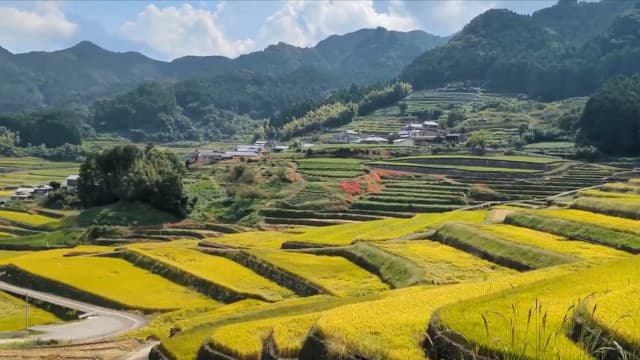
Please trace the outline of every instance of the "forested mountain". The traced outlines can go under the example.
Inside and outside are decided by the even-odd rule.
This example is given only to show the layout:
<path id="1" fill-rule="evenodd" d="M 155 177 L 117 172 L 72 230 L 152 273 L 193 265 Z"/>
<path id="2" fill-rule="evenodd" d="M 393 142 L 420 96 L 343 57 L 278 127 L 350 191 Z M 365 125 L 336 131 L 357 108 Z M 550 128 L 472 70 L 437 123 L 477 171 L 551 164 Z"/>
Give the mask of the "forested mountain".
<path id="1" fill-rule="evenodd" d="M 630 75 L 640 70 L 640 60 L 637 43 L 640 38 L 638 16 L 640 0 L 604 0 L 598 3 L 570 1 L 560 1 L 557 5 L 537 12 L 530 16 L 516 14 L 508 10 L 492 9 L 474 19 L 449 41 L 446 45 L 427 51 L 402 71 L 401 79 L 409 82 L 418 89 L 441 86 L 453 82 L 467 82 L 474 85 L 505 91 L 524 93 L 547 100 L 588 95 L 604 81 L 615 75 Z"/>
<path id="2" fill-rule="evenodd" d="M 89 42 L 82 42 L 68 49 L 51 52 L 33 52 L 22 54 L 12 54 L 4 49 L 0 49 L 0 112 L 30 110 L 50 106 L 67 106 L 71 103 L 88 104 L 99 98 L 111 96 L 133 88 L 144 81 L 171 82 L 196 78 L 205 80 L 209 87 L 237 87 L 238 77 L 253 79 L 265 78 L 269 81 L 287 81 L 306 68 L 323 75 L 306 77 L 305 89 L 297 88 L 295 92 L 317 95 L 315 88 L 323 90 L 340 87 L 355 81 L 362 83 L 371 83 L 388 80 L 396 76 L 405 65 L 427 49 L 444 43 L 446 39 L 418 31 L 403 33 L 379 28 L 362 30 L 341 36 L 332 36 L 312 48 L 301 48 L 281 43 L 270 46 L 263 50 L 231 59 L 219 56 L 203 57 L 188 56 L 169 62 L 156 61 L 136 52 L 116 53 L 101 48 Z M 242 81 L 243 85 L 250 86 L 252 81 Z"/>

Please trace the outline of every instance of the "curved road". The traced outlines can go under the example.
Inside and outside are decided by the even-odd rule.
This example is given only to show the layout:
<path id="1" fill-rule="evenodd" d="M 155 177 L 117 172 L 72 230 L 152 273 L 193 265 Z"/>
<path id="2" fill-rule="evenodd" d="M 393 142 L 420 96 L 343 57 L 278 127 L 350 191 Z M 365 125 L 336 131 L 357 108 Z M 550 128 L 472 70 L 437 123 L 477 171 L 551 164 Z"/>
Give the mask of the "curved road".
<path id="1" fill-rule="evenodd" d="M 78 311 L 84 314 L 84 319 L 77 321 L 62 324 L 34 326 L 29 328 L 41 333 L 35 337 L 45 340 L 52 339 L 70 341 L 91 341 L 102 340 L 115 337 L 145 326 L 147 321 L 144 317 L 134 314 L 110 309 L 70 299 L 47 293 L 24 288 L 0 281 L 0 290 L 24 297 L 25 294 L 32 298 Z"/>

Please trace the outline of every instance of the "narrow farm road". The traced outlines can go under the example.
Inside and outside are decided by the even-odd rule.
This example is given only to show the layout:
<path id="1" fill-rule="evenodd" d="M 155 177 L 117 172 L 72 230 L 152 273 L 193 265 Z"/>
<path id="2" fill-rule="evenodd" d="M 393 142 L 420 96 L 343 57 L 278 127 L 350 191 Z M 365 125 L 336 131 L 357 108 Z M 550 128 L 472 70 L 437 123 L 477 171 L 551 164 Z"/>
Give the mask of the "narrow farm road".
<path id="1" fill-rule="evenodd" d="M 30 328 L 39 332 L 34 338 L 46 340 L 52 339 L 77 342 L 78 341 L 94 341 L 112 338 L 142 327 L 146 325 L 147 320 L 142 316 L 126 312 L 109 309 L 43 292 L 20 287 L 0 281 L 0 290 L 20 296 L 25 296 L 78 311 L 84 313 L 83 319 L 63 324 L 34 326 Z"/>

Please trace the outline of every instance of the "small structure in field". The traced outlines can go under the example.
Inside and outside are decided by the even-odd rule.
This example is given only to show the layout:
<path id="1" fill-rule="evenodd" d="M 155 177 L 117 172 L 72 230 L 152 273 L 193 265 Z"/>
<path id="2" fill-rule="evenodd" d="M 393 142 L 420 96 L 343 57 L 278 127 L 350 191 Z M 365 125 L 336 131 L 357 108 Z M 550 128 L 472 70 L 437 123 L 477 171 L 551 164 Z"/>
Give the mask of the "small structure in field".
<path id="1" fill-rule="evenodd" d="M 21 187 L 17 189 L 16 188 L 15 192 L 11 195 L 10 200 L 15 201 L 19 201 L 26 200 L 34 198 L 33 197 L 34 188 L 30 187 Z"/>
<path id="2" fill-rule="evenodd" d="M 73 190 L 77 189 L 78 184 L 80 176 L 78 175 L 68 175 L 61 186 L 62 189 L 67 190 Z"/>
<path id="3" fill-rule="evenodd" d="M 439 123 L 435 121 L 424 121 L 422 125 L 424 130 L 427 131 L 437 132 L 439 129 Z"/>
<path id="4" fill-rule="evenodd" d="M 361 140 L 361 143 L 366 144 L 386 144 L 388 143 L 388 139 L 377 136 L 370 136 Z"/>
<path id="5" fill-rule="evenodd" d="M 361 138 L 357 132 L 352 130 L 349 130 L 331 135 L 327 142 L 329 143 L 338 144 L 355 143 L 360 142 Z"/>
<path id="6" fill-rule="evenodd" d="M 447 135 L 446 133 L 445 139 L 447 142 L 458 143 L 462 143 L 466 141 L 466 135 L 461 133 L 448 133 Z"/>
<path id="7" fill-rule="evenodd" d="M 46 196 L 49 192 L 53 190 L 53 188 L 49 185 L 39 185 L 39 186 L 34 189 L 33 188 L 32 197 L 35 198 L 42 198 Z"/>

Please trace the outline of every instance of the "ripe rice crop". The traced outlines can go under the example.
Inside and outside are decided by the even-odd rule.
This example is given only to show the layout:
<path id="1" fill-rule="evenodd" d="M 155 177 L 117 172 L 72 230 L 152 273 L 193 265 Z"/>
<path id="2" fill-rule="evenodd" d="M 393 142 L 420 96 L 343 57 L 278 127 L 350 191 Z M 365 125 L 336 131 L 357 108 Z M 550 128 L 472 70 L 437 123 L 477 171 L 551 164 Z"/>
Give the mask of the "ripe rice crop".
<path id="1" fill-rule="evenodd" d="M 505 218 L 505 223 L 533 229 L 562 236 L 567 238 L 574 239 L 596 243 L 612 247 L 634 253 L 640 252 L 640 237 L 636 234 L 628 232 L 617 231 L 613 229 L 593 224 L 548 216 L 545 216 L 537 212 L 518 212 L 509 214 Z"/>
<path id="2" fill-rule="evenodd" d="M 634 284 L 613 291 L 607 294 L 597 294 L 589 298 L 585 303 L 585 310 L 597 327 L 604 330 L 616 340 L 628 344 L 632 344 L 633 349 L 628 349 L 636 352 L 640 351 L 640 316 L 640 286 Z"/>
<path id="3" fill-rule="evenodd" d="M 5 210 L 0 210 L 0 218 L 5 219 L 12 222 L 34 226 L 39 226 L 56 223 L 59 221 L 53 218 L 48 217 L 36 214 L 32 214 L 24 212 Z"/>
<path id="4" fill-rule="evenodd" d="M 592 189 L 587 190 L 583 190 L 578 192 L 578 196 L 588 197 L 605 198 L 640 201 L 640 194 L 626 192 L 604 191 Z"/>
<path id="5" fill-rule="evenodd" d="M 250 322 L 239 323 L 217 328 L 211 336 L 211 343 L 214 348 L 241 360 L 259 360 L 262 358 L 263 344 L 271 334 L 278 350 L 278 355 L 284 358 L 297 358 L 310 328 L 320 315 L 319 313 L 311 313 L 302 315 L 271 318 Z"/>
<path id="6" fill-rule="evenodd" d="M 357 240 L 368 241 L 379 241 L 393 239 L 433 229 L 446 222 L 455 221 L 473 223 L 483 223 L 488 212 L 484 210 L 476 210 L 472 211 L 455 211 L 443 213 L 425 214 L 420 214 L 408 219 L 388 219 L 359 223 L 347 224 L 318 228 L 312 228 L 292 237 L 291 240 L 328 245 L 347 245 Z"/>
<path id="7" fill-rule="evenodd" d="M 608 183 L 601 186 L 600 189 L 607 192 L 633 193 L 640 193 L 640 186 L 631 182 L 626 183 Z"/>
<path id="8" fill-rule="evenodd" d="M 572 207 L 584 210 L 633 219 L 640 219 L 640 201 L 636 198 L 618 198 L 614 199 L 610 198 L 593 198 L 585 197 L 583 198 L 579 198 L 571 204 Z"/>
<path id="9" fill-rule="evenodd" d="M 424 352 L 421 347 L 424 337 L 426 326 L 434 311 L 442 306 L 466 299 L 488 295 L 543 279 L 550 278 L 572 271 L 570 267 L 557 267 L 497 278 L 492 281 L 462 284 L 440 287 L 414 287 L 391 291 L 384 299 L 343 306 L 324 312 L 316 324 L 316 331 L 325 337 L 325 343 L 331 344 L 330 351 L 335 355 L 357 354 L 369 359 L 410 360 L 424 359 Z"/>
<path id="10" fill-rule="evenodd" d="M 499 238 L 488 233 L 483 232 L 472 226 L 456 223 L 447 223 L 438 229 L 436 233 L 433 235 L 433 239 L 443 243 L 472 253 L 496 263 L 519 270 L 530 270 L 550 266 L 574 262 L 578 260 L 578 258 L 546 250 L 536 247 L 520 244 Z"/>
<path id="11" fill-rule="evenodd" d="M 249 250 L 249 253 L 284 270 L 304 278 L 333 294 L 340 296 L 360 296 L 388 289 L 388 285 L 384 284 L 379 278 L 342 257 L 332 256 L 318 256 L 309 254 L 279 251 L 259 250 Z"/>
<path id="12" fill-rule="evenodd" d="M 25 326 L 25 306 L 24 299 L 21 299 L 0 291 L 0 332 L 9 331 L 7 332 L 24 330 Z M 60 320 L 56 316 L 32 305 L 30 305 L 28 314 L 29 318 L 29 326 L 48 324 L 60 322 Z"/>
<path id="13" fill-rule="evenodd" d="M 172 246 L 168 244 L 152 244 L 136 245 L 129 247 L 134 251 L 152 258 L 160 262 L 180 269 L 197 277 L 222 286 L 238 293 L 257 295 L 271 301 L 277 301 L 294 295 L 291 291 L 278 285 L 274 282 L 261 276 L 237 263 L 221 256 L 208 255 L 188 248 Z"/>
<path id="14" fill-rule="evenodd" d="M 64 257 L 71 250 L 52 250 L 34 253 L 9 259 L 10 263 L 25 271 L 43 278 L 50 279 L 85 292 L 116 302 L 129 308 L 153 311 L 162 311 L 183 308 L 211 306 L 216 303 L 195 292 L 171 282 L 161 277 L 136 267 L 125 261 L 117 258 L 80 256 Z M 73 252 L 109 252 L 113 248 L 90 246 L 81 246 L 74 249 Z"/>
<path id="15" fill-rule="evenodd" d="M 221 237 L 208 239 L 210 242 L 233 247 L 246 248 L 280 249 L 282 244 L 290 239 L 294 234 L 284 232 L 270 231 L 263 231 L 261 232 L 246 232 L 234 234 L 228 234 Z"/>
<path id="16" fill-rule="evenodd" d="M 503 224 L 493 224 L 489 225 L 479 225 L 483 231 L 507 240 L 514 242 L 537 247 L 564 254 L 574 255 L 587 260 L 598 261 L 617 259 L 628 256 L 628 254 L 624 252 L 606 247 L 585 242 L 569 240 L 563 237 L 522 227 Z"/>
<path id="17" fill-rule="evenodd" d="M 596 225 L 618 231 L 628 232 L 640 235 L 640 221 L 611 216 L 592 212 L 575 209 L 542 209 L 538 210 L 535 210 L 534 214 L 569 220 Z"/>
<path id="18" fill-rule="evenodd" d="M 30 253 L 29 252 L 23 251 L 10 251 L 0 250 L 0 265 L 6 263 L 12 258 L 26 254 Z"/>
<path id="19" fill-rule="evenodd" d="M 491 357 L 506 358 L 557 359 L 585 359 L 589 357 L 582 348 L 566 335 L 573 309 L 585 298 L 594 294 L 598 295 L 616 289 L 624 288 L 640 279 L 640 260 L 634 257 L 611 264 L 603 265 L 575 273 L 540 281 L 529 285 L 513 288 L 489 297 L 478 298 L 445 307 L 439 311 L 438 318 L 443 328 L 453 331 L 472 344 L 471 347 L 481 347 L 483 353 L 501 353 Z"/>
<path id="20" fill-rule="evenodd" d="M 420 241 L 394 242 L 382 242 L 375 245 L 387 251 L 405 258 L 418 264 L 425 271 L 425 282 L 433 284 L 451 284 L 463 282 L 479 281 L 501 276 L 505 274 L 513 273 L 514 271 L 489 262 L 449 246 L 444 245 L 437 242 L 426 240 Z"/>

